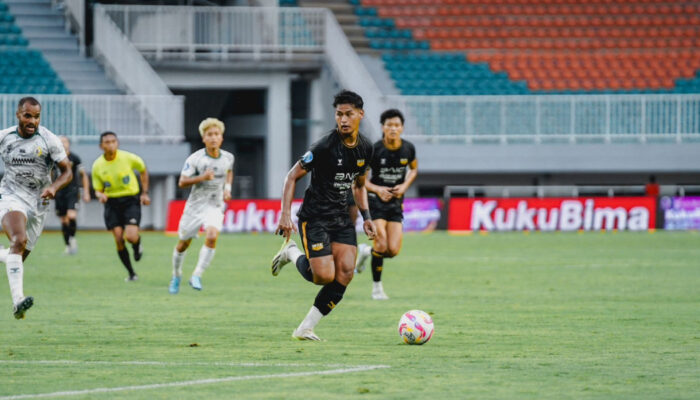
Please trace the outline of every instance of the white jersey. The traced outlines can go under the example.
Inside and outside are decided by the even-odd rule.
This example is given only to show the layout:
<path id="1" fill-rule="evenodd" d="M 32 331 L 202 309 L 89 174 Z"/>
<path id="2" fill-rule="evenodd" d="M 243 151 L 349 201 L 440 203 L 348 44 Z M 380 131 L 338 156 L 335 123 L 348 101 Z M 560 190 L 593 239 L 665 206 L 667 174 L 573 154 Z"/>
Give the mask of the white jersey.
<path id="1" fill-rule="evenodd" d="M 63 160 L 67 157 L 63 146 L 58 137 L 43 126 L 39 126 L 35 134 L 28 138 L 22 138 L 17 131 L 17 125 L 0 131 L 0 152 L 5 168 L 5 173 L 0 184 L 0 195 L 5 196 L 10 195 L 20 199 L 30 205 L 35 206 L 43 190 L 51 184 L 51 171 L 55 163 Z"/>
<path id="2" fill-rule="evenodd" d="M 220 149 L 219 158 L 213 158 L 206 153 L 206 147 L 195 152 L 188 157 L 181 172 L 181 176 L 190 177 L 201 175 L 208 169 L 214 170 L 214 178 L 208 181 L 204 181 L 193 185 L 186 204 L 184 212 L 199 210 L 207 206 L 211 206 L 224 209 L 223 193 L 227 175 L 233 169 L 234 157 L 232 153 Z"/>

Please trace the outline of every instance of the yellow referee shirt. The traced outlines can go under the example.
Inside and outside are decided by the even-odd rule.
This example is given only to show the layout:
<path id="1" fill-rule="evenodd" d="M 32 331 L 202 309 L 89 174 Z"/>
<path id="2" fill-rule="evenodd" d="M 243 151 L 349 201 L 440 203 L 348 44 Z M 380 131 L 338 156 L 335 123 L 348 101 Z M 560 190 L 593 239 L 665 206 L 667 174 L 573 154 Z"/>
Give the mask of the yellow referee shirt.
<path id="1" fill-rule="evenodd" d="M 143 173 L 146 168 L 145 164 L 140 157 L 132 153 L 122 150 L 117 150 L 115 158 L 108 162 L 103 155 L 96 159 L 92 166 L 92 183 L 94 190 L 104 192 L 108 198 L 114 198 L 137 195 L 139 192 L 139 187 L 134 170 Z"/>

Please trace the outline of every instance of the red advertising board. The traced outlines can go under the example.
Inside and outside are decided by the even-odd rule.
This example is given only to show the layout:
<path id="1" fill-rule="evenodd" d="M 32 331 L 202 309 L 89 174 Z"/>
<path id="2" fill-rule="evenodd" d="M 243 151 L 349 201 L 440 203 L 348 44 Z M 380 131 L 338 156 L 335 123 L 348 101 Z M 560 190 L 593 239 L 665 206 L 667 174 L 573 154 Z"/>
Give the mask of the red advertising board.
<path id="1" fill-rule="evenodd" d="M 452 232 L 487 231 L 555 231 L 571 231 L 624 230 L 637 231 L 655 228 L 656 212 L 655 198 L 651 197 L 583 197 L 578 198 L 452 198 L 449 203 L 448 230 Z"/>

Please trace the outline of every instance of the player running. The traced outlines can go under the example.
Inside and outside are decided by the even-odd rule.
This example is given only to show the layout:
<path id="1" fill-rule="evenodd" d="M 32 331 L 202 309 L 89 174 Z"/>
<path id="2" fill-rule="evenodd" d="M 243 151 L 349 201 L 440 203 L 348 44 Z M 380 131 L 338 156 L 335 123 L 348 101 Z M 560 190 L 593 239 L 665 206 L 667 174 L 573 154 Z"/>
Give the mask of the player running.
<path id="1" fill-rule="evenodd" d="M 77 218 L 77 205 L 79 202 L 79 182 L 77 178 L 79 175 L 82 185 L 83 199 L 86 203 L 90 201 L 89 182 L 87 174 L 81 163 L 80 157 L 70 151 L 70 140 L 65 136 L 59 136 L 69 160 L 73 177 L 70 183 L 56 193 L 55 200 L 55 207 L 57 216 L 61 219 L 63 237 L 66 246 L 65 250 L 65 254 L 73 255 L 77 253 L 77 241 L 75 237 L 77 228 L 76 220 Z"/>
<path id="2" fill-rule="evenodd" d="M 291 261 L 295 263 L 299 272 L 306 280 L 322 286 L 308 314 L 293 333 L 293 337 L 302 340 L 321 340 L 314 332 L 315 326 L 339 304 L 349 283 L 352 279 L 357 248 L 357 242 L 354 223 L 348 216 L 347 193 L 352 190 L 357 205 L 364 220 L 364 230 L 370 239 L 374 237 L 375 229 L 368 211 L 365 177 L 368 162 L 372 157 L 372 146 L 370 141 L 359 132 L 359 125 L 364 115 L 362 98 L 354 92 L 342 91 L 334 97 L 336 128 L 316 142 L 288 172 L 283 189 L 281 215 L 277 230 L 287 240 L 273 259 L 271 267 L 273 277 L 277 275 L 285 264 Z M 292 221 L 291 206 L 296 182 L 311 171 L 311 182 L 305 192 L 304 201 L 298 213 L 298 224 L 304 253 L 300 250 L 291 238 L 292 232 L 297 230 Z"/>
<path id="3" fill-rule="evenodd" d="M 186 252 L 193 238 L 198 236 L 200 227 L 204 226 L 205 234 L 205 242 L 200 250 L 197 264 L 189 281 L 190 286 L 196 290 L 202 290 L 201 276 L 213 259 L 217 240 L 223 225 L 223 218 L 227 203 L 231 198 L 234 157 L 231 153 L 221 149 L 225 127 L 222 121 L 215 118 L 207 118 L 200 123 L 199 130 L 205 147 L 191 154 L 186 160 L 179 179 L 179 188 L 192 187 L 178 226 L 179 240 L 174 249 L 172 258 L 173 274 L 169 287 L 169 293 L 178 294 L 182 271 L 182 266 Z"/>
<path id="4" fill-rule="evenodd" d="M 366 184 L 370 211 L 377 230 L 372 247 L 365 244 L 360 244 L 358 250 L 359 254 L 356 264 L 356 272 L 361 273 L 364 269 L 367 258 L 372 257 L 371 265 L 373 278 L 372 299 L 377 300 L 387 300 L 388 298 L 384 291 L 381 279 L 384 258 L 391 258 L 399 254 L 402 242 L 403 198 L 404 194 L 417 177 L 417 162 L 414 144 L 400 138 L 404 128 L 404 117 L 400 111 L 395 109 L 389 109 L 382 113 L 380 117 L 383 133 L 383 138 L 374 144 L 374 154 L 370 164 L 371 172 L 371 177 Z"/>
<path id="5" fill-rule="evenodd" d="M 40 124 L 41 105 L 34 97 L 23 97 L 19 101 L 16 113 L 18 124 L 0 131 L 0 153 L 6 169 L 0 185 L 0 219 L 4 230 L 10 242 L 9 248 L 0 251 L 0 261 L 5 262 L 13 305 L 13 314 L 16 319 L 23 319 L 27 310 L 33 306 L 33 297 L 29 296 L 25 297 L 23 291 L 23 263 L 34 247 L 43 228 L 49 202 L 60 188 L 66 185 L 72 178 L 72 174 L 66 153 L 58 137 Z M 60 175 L 51 183 L 51 171 L 54 164 L 59 165 Z"/>

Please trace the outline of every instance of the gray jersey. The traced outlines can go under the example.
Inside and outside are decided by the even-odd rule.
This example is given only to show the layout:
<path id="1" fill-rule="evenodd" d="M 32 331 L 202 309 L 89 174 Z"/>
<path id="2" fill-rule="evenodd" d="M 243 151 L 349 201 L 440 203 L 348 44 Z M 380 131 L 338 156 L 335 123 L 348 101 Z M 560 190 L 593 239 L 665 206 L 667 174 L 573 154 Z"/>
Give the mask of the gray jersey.
<path id="1" fill-rule="evenodd" d="M 22 138 L 17 131 L 17 125 L 0 131 L 0 152 L 5 168 L 5 173 L 0 184 L 0 192 L 1 196 L 12 195 L 21 199 L 29 205 L 36 205 L 41 193 L 51 182 L 51 170 L 56 162 L 60 162 L 67 157 L 63 145 L 57 136 L 43 126 L 39 126 L 38 131 L 29 138 Z"/>
<path id="2" fill-rule="evenodd" d="M 213 158 L 209 156 L 204 148 L 195 152 L 188 157 L 181 172 L 181 176 L 192 177 L 204 174 L 207 169 L 212 169 L 214 172 L 214 178 L 208 181 L 204 181 L 193 185 L 188 198 L 185 211 L 198 210 L 207 205 L 218 207 L 223 207 L 223 192 L 228 172 L 233 170 L 234 156 L 229 152 L 220 149 L 220 154 L 218 158 Z"/>

